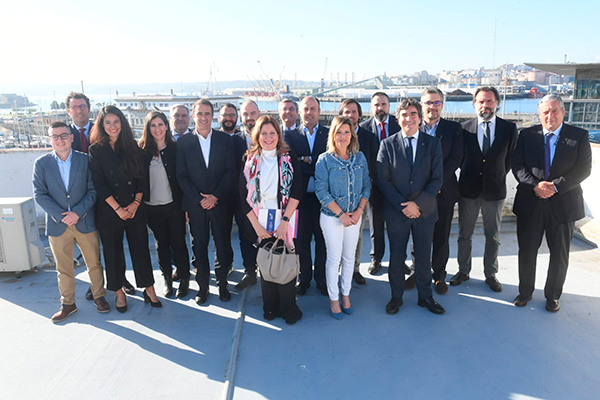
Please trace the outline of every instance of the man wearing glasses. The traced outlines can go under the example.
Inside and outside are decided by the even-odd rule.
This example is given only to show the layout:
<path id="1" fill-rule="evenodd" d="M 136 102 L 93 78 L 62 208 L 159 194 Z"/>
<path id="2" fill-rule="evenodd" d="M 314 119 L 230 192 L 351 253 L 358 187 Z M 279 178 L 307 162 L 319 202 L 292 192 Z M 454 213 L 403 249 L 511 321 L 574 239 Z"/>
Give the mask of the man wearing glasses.
<path id="1" fill-rule="evenodd" d="M 89 119 L 90 109 L 90 100 L 85 94 L 77 92 L 70 92 L 65 101 L 67 112 L 72 121 L 70 129 L 73 134 L 73 141 L 72 148 L 87 154 L 90 141 L 90 134 L 93 124 Z"/>
<path id="2" fill-rule="evenodd" d="M 54 151 L 35 160 L 33 177 L 34 195 L 36 202 L 46 211 L 46 232 L 56 263 L 57 276 L 62 308 L 51 317 L 51 321 L 55 323 L 61 322 L 78 310 L 75 301 L 75 290 L 76 286 L 73 259 L 73 249 L 76 241 L 86 262 L 95 306 L 100 313 L 110 312 L 110 307 L 105 298 L 103 269 L 100 262 L 99 241 L 96 225 L 94 207 L 97 197 L 88 167 L 88 156 L 72 149 L 74 139 L 69 126 L 62 122 L 53 122 L 49 129 L 50 141 Z"/>
<path id="3" fill-rule="evenodd" d="M 462 162 L 463 156 L 463 145 L 462 126 L 458 123 L 441 118 L 441 114 L 444 104 L 444 93 L 436 87 L 428 87 L 422 92 L 421 103 L 423 110 L 423 122 L 421 126 L 421 131 L 440 140 L 442 146 L 443 160 L 443 181 L 441 190 L 436 197 L 438 209 L 438 219 L 434 227 L 433 242 L 432 264 L 434 285 L 436 293 L 443 295 L 447 293 L 448 287 L 445 281 L 446 273 L 446 266 L 449 256 L 449 238 L 454 207 L 460 196 L 456 173 Z"/>

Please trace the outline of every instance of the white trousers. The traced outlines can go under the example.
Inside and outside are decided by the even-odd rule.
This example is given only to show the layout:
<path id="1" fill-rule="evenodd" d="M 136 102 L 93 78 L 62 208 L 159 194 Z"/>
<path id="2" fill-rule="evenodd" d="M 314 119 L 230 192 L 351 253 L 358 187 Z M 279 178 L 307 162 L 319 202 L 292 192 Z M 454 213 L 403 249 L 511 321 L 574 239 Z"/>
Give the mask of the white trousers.
<path id="1" fill-rule="evenodd" d="M 326 245 L 326 282 L 330 300 L 335 301 L 339 300 L 338 275 L 339 268 L 341 260 L 341 287 L 342 295 L 347 296 L 350 294 L 352 279 L 354 268 L 356 249 L 360 233 L 361 221 L 354 225 L 348 227 L 344 227 L 341 221 L 336 217 L 331 217 L 321 213 L 320 218 L 320 222 Z"/>

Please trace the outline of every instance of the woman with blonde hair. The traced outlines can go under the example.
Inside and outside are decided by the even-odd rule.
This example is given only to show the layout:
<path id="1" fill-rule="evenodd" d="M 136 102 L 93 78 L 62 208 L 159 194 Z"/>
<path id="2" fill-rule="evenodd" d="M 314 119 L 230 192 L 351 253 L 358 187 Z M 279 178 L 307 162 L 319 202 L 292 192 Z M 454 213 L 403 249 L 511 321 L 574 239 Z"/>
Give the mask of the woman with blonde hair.
<path id="1" fill-rule="evenodd" d="M 358 138 L 350 118 L 338 116 L 333 119 L 328 138 L 327 151 L 320 155 L 315 167 L 315 192 L 322 205 L 320 219 L 321 226 L 325 240 L 327 253 L 326 266 L 326 280 L 330 301 L 331 315 L 337 319 L 342 319 L 342 312 L 351 315 L 353 311 L 349 297 L 354 266 L 356 249 L 360 232 L 362 215 L 370 195 L 371 185 L 366 158 L 359 150 Z M 338 272 L 341 261 L 341 307 L 339 301 Z"/>

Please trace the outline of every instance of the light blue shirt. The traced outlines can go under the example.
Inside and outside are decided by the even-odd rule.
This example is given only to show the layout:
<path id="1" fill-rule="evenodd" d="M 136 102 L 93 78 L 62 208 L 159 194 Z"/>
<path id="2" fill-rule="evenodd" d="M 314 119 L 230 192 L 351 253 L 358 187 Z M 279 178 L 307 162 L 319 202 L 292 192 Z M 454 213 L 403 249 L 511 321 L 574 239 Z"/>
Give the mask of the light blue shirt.
<path id="1" fill-rule="evenodd" d="M 79 133 L 81 128 L 84 128 L 84 132 L 89 144 L 89 139 L 90 139 L 89 135 L 90 127 L 90 121 L 88 121 L 88 122 L 85 126 L 81 127 L 77 126 L 74 122 L 73 125 L 77 130 Z"/>
<path id="2" fill-rule="evenodd" d="M 386 138 L 390 136 L 389 127 L 389 113 L 384 121 L 383 121 L 386 132 Z M 376 118 L 373 120 L 375 120 L 377 128 L 377 137 L 380 142 L 381 142 L 380 137 L 381 139 L 381 122 L 378 122 Z"/>
<path id="3" fill-rule="evenodd" d="M 69 192 L 69 184 L 70 174 L 72 155 L 72 150 L 71 150 L 66 160 L 64 161 L 61 160 L 55 152 L 54 156 L 57 162 L 59 170 L 60 175 L 65 187 L 66 191 Z"/>
<path id="4" fill-rule="evenodd" d="M 438 119 L 438 120 L 431 128 L 425 123 L 423 123 L 424 132 L 429 135 L 435 137 L 438 125 L 439 125 L 440 119 Z"/>
<path id="5" fill-rule="evenodd" d="M 545 145 L 550 145 L 550 154 L 551 164 L 552 164 L 556 150 L 556 148 L 558 141 L 559 137 L 563 124 L 561 124 L 553 133 L 555 134 L 549 139 L 549 143 L 546 142 L 548 141 L 545 136 Z M 545 135 L 550 132 L 550 131 L 543 127 L 543 131 L 544 135 Z"/>
<path id="6" fill-rule="evenodd" d="M 482 117 L 478 117 L 478 125 L 477 132 L 478 142 L 481 150 L 483 151 L 483 146 L 485 131 L 485 122 Z M 496 115 L 495 115 L 489 120 L 490 136 L 490 148 L 494 141 L 495 137 Z"/>
<path id="7" fill-rule="evenodd" d="M 417 129 L 417 132 L 413 135 L 409 137 L 414 138 L 412 141 L 411 145 L 413 153 L 412 156 L 413 164 L 416 156 L 417 146 L 417 144 L 419 135 L 419 131 Z M 402 132 L 403 141 L 405 146 L 405 149 L 408 149 L 409 136 L 407 136 Z"/>
<path id="8" fill-rule="evenodd" d="M 313 129 L 312 133 L 309 133 L 309 132 L 308 128 L 304 127 L 304 132 L 308 142 L 311 153 L 312 154 L 316 138 L 316 134 L 319 127 L 318 123 Z M 315 192 L 315 181 L 314 177 L 311 176 L 308 183 L 307 188 L 307 192 Z M 312 164 L 312 157 L 310 157 Z"/>

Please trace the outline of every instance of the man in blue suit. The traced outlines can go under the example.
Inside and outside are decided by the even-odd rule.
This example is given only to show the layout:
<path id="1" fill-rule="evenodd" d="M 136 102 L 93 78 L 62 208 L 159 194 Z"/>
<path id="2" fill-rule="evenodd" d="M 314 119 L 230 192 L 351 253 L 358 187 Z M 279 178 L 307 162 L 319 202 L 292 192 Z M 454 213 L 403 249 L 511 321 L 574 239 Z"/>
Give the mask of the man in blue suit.
<path id="1" fill-rule="evenodd" d="M 56 263 L 58 284 L 61 295 L 61 309 L 51 317 L 51 321 L 55 323 L 62 321 L 78 310 L 75 301 L 75 280 L 73 260 L 73 249 L 76 241 L 82 253 L 87 266 L 94 302 L 98 312 L 104 313 L 110 311 L 110 307 L 105 298 L 103 269 L 100 260 L 98 232 L 96 226 L 94 205 L 97 197 L 88 167 L 88 155 L 72 150 L 73 136 L 68 125 L 62 122 L 54 122 L 49 129 L 50 141 L 54 151 L 35 160 L 33 177 L 34 195 L 36 202 L 46 211 L 46 231 Z"/>
<path id="2" fill-rule="evenodd" d="M 391 315 L 396 314 L 403 303 L 402 298 L 405 286 L 404 269 L 408 239 L 411 232 L 413 237 L 416 285 L 418 292 L 418 305 L 436 314 L 443 314 L 446 310 L 432 298 L 431 251 L 434 227 L 438 217 L 436 197 L 442 186 L 443 178 L 443 160 L 442 149 L 439 139 L 418 131 L 422 121 L 422 106 L 416 99 L 403 99 L 396 111 L 397 116 L 402 132 L 384 139 L 381 143 L 377 159 L 377 172 L 378 184 L 383 196 L 383 217 L 387 225 L 388 237 L 390 244 L 389 280 L 391 288 L 392 297 L 386 307 L 386 312 Z"/>

